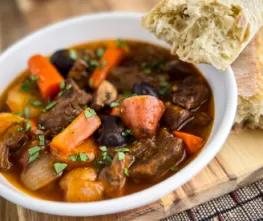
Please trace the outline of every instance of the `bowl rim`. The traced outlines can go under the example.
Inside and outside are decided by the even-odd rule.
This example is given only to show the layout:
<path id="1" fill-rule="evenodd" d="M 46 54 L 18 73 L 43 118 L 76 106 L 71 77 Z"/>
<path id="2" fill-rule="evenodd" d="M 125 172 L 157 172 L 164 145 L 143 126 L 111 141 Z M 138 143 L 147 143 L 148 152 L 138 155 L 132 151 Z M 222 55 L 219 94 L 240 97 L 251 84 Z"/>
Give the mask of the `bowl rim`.
<path id="1" fill-rule="evenodd" d="M 158 200 L 162 197 L 178 188 L 187 182 L 204 168 L 216 155 L 223 145 L 232 127 L 237 109 L 237 88 L 234 74 L 230 66 L 225 72 L 226 78 L 225 85 L 229 92 L 226 97 L 226 104 L 225 114 L 218 128 L 217 133 L 218 135 L 210 141 L 210 146 L 215 146 L 212 148 L 207 148 L 207 150 L 202 153 L 202 157 L 198 157 L 191 162 L 182 170 L 176 174 L 153 186 L 139 192 L 118 198 L 95 202 L 83 203 L 74 203 L 56 202 L 38 199 L 31 196 L 12 189 L 0 184 L 0 196 L 8 200 L 25 208 L 40 212 L 56 215 L 71 216 L 88 216 L 103 215 L 117 213 L 129 210 L 143 206 Z M 123 17 L 137 19 L 143 15 L 142 13 L 134 12 L 103 12 L 74 17 L 62 21 L 48 26 L 22 38 L 6 50 L 0 55 L 0 60 L 13 53 L 21 46 L 29 41 L 33 38 L 37 38 L 50 29 L 63 28 L 63 26 L 76 23 L 84 19 L 95 19 L 104 17 L 105 20 L 110 17 L 123 18 Z M 174 184 L 175 178 L 177 181 L 176 185 Z"/>

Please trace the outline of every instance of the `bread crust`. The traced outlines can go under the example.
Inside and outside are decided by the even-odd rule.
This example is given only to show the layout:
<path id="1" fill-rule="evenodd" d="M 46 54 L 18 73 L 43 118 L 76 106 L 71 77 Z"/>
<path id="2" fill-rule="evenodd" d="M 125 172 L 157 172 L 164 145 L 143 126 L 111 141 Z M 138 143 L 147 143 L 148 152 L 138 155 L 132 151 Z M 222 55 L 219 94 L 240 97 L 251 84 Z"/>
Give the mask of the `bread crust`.
<path id="1" fill-rule="evenodd" d="M 248 127 L 254 129 L 258 128 L 263 130 L 263 76 L 262 78 L 263 70 L 263 29 L 262 27 L 255 37 L 239 56 L 233 64 L 232 67 L 236 77 L 238 88 L 238 95 L 239 95 L 237 112 L 235 120 L 235 128 Z"/>

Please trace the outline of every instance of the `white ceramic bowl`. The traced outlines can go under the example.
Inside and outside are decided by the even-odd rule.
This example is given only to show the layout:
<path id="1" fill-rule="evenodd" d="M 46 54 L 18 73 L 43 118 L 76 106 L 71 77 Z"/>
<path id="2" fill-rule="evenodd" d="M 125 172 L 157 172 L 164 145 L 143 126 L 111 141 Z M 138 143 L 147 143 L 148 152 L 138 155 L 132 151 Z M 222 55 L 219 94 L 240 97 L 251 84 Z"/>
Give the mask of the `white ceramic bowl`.
<path id="1" fill-rule="evenodd" d="M 222 146 L 226 139 L 230 131 L 235 115 L 237 103 L 237 90 L 234 75 L 230 68 L 224 72 L 220 72 L 208 65 L 199 65 L 198 67 L 208 81 L 212 89 L 215 103 L 215 117 L 213 129 L 208 142 L 198 157 L 183 169 L 173 176 L 158 184 L 140 192 L 123 197 L 115 199 L 89 203 L 69 203 L 53 202 L 37 199 L 25 194 L 14 187 L 0 174 L 0 195 L 4 198 L 14 203 L 33 210 L 41 212 L 60 215 L 77 216 L 87 216 L 100 215 L 120 212 L 142 206 L 150 203 L 173 191 L 188 181 L 210 162 L 215 156 Z M 140 19 L 142 15 L 137 13 L 102 13 L 70 19 L 48 27 L 30 35 L 18 42 L 6 51 L 0 57 L 0 66 L 1 72 L 0 79 L 0 92 L 2 92 L 6 87 L 20 72 L 26 68 L 27 61 L 30 56 L 37 53 L 47 55 L 58 49 L 86 42 L 93 40 L 122 38 L 142 40 L 161 45 L 168 46 L 140 27 Z"/>

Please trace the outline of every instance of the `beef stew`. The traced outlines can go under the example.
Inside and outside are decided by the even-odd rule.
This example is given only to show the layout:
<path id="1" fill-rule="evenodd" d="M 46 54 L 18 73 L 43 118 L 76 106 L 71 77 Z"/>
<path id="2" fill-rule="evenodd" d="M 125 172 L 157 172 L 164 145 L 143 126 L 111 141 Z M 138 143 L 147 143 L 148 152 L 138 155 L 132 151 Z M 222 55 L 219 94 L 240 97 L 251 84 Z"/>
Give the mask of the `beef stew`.
<path id="1" fill-rule="evenodd" d="M 37 54 L 29 58 L 28 67 L 5 91 L 1 96 L 0 131 L 0 171 L 10 182 L 23 191 L 38 198 L 55 201 L 78 202 L 88 202 L 119 197 L 145 189 L 161 181 L 174 174 L 195 158 L 205 144 L 212 129 L 214 114 L 213 94 L 207 82 L 193 65 L 180 61 L 169 53 L 167 49 L 143 42 L 117 39 L 94 42 L 56 51 L 49 59 Z"/>

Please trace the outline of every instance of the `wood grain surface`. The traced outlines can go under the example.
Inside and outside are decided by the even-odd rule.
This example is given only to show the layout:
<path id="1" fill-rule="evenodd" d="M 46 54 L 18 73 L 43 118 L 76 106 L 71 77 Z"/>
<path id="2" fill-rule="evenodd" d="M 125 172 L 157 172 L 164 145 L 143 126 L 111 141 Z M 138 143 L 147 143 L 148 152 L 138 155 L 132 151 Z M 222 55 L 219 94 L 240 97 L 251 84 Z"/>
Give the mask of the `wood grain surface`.
<path id="1" fill-rule="evenodd" d="M 7 221 L 91 221 L 134 220 L 139 221 L 158 220 L 190 208 L 234 190 L 239 187 L 246 185 L 259 179 L 263 178 L 263 132 L 247 130 L 237 134 L 231 134 L 227 142 L 217 156 L 201 173 L 196 176 L 189 182 L 174 192 L 164 197 L 160 200 L 156 202 L 141 208 L 123 213 L 100 217 L 82 218 L 52 216 L 31 211 L 15 205 L 5 200 L 0 198 L 0 221 Z M 139 11 L 143 12 L 148 10 L 156 4 L 159 0 L 0 0 L 0 52 L 20 38 L 27 34 L 44 26 L 72 16 L 104 11 Z"/>

